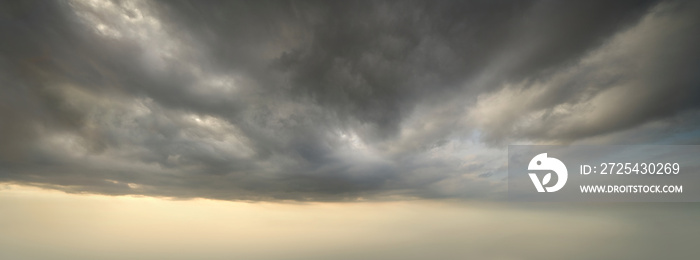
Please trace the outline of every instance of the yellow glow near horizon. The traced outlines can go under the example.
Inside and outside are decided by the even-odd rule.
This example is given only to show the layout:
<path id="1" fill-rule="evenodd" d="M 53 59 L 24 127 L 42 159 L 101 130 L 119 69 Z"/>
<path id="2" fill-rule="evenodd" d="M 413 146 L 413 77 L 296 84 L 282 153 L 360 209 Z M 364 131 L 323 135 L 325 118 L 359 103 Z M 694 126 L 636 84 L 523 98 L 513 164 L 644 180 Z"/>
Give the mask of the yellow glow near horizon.
<path id="1" fill-rule="evenodd" d="M 619 239 L 629 239 L 640 233 L 634 224 L 614 214 L 598 210 L 540 209 L 532 210 L 490 203 L 465 203 L 428 201 L 329 203 L 311 203 L 235 202 L 200 199 L 188 200 L 172 200 L 144 197 L 72 194 L 18 185 L 0 184 L 0 259 L 291 259 L 452 259 L 462 257 L 473 257 L 481 259 L 529 259 L 539 255 L 538 247 L 545 244 L 557 244 L 556 248 L 548 249 L 550 255 L 565 258 L 569 254 L 586 251 L 591 244 L 608 247 L 612 240 L 616 246 L 625 245 Z M 694 221 L 692 214 L 688 219 L 679 221 Z M 503 244 L 508 244 L 508 250 L 503 250 Z"/>

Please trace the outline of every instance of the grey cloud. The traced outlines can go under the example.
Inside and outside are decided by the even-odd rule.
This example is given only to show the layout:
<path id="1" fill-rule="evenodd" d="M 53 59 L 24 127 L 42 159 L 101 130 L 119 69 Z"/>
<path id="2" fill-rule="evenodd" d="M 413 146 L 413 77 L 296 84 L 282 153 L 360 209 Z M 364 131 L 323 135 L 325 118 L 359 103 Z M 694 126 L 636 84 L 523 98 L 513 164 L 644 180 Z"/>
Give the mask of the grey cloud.
<path id="1" fill-rule="evenodd" d="M 512 140 L 520 138 L 539 140 L 556 140 L 568 142 L 628 129 L 659 120 L 668 120 L 682 115 L 688 111 L 697 109 L 700 92 L 697 70 L 700 66 L 700 54 L 694 46 L 700 43 L 700 38 L 687 32 L 698 29 L 698 6 L 693 3 L 665 3 L 655 7 L 634 27 L 620 31 L 601 46 L 590 51 L 575 63 L 561 68 L 538 80 L 529 80 L 512 84 L 496 93 L 483 94 L 472 115 L 486 133 L 488 139 L 494 141 Z M 510 102 L 520 96 L 522 102 Z"/>
<path id="2" fill-rule="evenodd" d="M 498 3 L 441 1 L 437 2 L 201 2 L 77 1 L 3 3 L 0 13 L 2 35 L 13 35 L 2 40 L 0 106 L 0 180 L 49 187 L 72 192 L 256 200 L 351 200 L 361 198 L 493 198 L 503 189 L 504 151 L 492 144 L 514 141 L 546 141 L 579 140 L 629 130 L 656 119 L 675 127 L 673 116 L 697 110 L 697 39 L 694 35 L 698 7 L 693 3 L 614 2 L 555 2 L 545 1 Z M 602 108 L 586 115 L 575 110 L 600 98 L 621 96 L 633 97 L 619 115 Z M 636 96 L 609 92 L 632 88 Z M 690 132 L 695 121 L 682 123 Z M 657 102 L 649 97 L 662 97 L 668 102 Z M 592 116 L 577 121 L 574 114 Z M 543 124 L 532 124 L 526 118 L 535 118 Z M 556 107 L 569 109 L 563 115 Z"/>
<path id="3" fill-rule="evenodd" d="M 504 57 L 508 67 L 500 71 L 499 81 L 516 79 L 534 75 L 540 71 L 575 58 L 586 50 L 602 42 L 604 38 L 641 14 L 645 9 L 644 3 L 637 6 L 621 2 L 611 5 L 591 2 L 566 4 L 554 2 L 500 4 L 471 2 L 405 3 L 361 3 L 353 2 L 328 7 L 322 15 L 322 23 L 312 26 L 311 42 L 282 55 L 279 62 L 291 75 L 293 90 L 311 96 L 322 105 L 333 108 L 342 115 L 350 115 L 364 122 L 375 124 L 384 138 L 395 134 L 403 117 L 411 113 L 414 104 L 435 94 L 457 91 L 471 77 L 484 70 L 485 65 L 496 63 Z M 594 12 L 598 18 L 591 20 L 589 16 Z M 513 58 L 506 55 L 510 52 L 515 52 Z"/>

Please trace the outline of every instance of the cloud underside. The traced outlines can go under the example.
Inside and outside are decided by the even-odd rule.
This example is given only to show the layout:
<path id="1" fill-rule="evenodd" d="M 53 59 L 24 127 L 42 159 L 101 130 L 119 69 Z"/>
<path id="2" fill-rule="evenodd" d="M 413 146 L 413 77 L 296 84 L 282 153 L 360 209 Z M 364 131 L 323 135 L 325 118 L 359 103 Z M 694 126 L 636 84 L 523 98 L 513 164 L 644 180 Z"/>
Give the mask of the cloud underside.
<path id="1" fill-rule="evenodd" d="M 337 200 L 439 198 L 489 199 L 505 189 L 505 143 L 653 143 L 680 136 L 697 143 L 700 99 L 700 6 L 695 2 L 571 2 L 545 1 L 502 3 L 424 2 L 363 2 L 341 3 L 291 2 L 229 2 L 212 5 L 207 2 L 73 1 L 53 3 L 27 1 L 1 4 L 0 18 L 4 37 L 0 45 L 0 180 L 78 192 L 237 200 Z"/>

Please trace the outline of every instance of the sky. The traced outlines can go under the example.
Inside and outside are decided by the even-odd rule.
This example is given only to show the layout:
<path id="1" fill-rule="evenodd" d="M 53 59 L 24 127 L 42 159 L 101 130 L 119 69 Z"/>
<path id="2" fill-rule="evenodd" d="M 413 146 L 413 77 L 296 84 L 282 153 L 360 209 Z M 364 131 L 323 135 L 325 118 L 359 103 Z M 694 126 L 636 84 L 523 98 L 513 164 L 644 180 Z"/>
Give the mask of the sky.
<path id="1" fill-rule="evenodd" d="M 233 255 L 250 259 L 358 259 L 424 259 L 429 255 L 491 259 L 562 258 L 564 253 L 589 254 L 584 243 L 564 243 L 547 236 L 553 234 L 579 241 L 622 243 L 622 247 L 602 246 L 601 257 L 638 259 L 655 255 L 639 237 L 659 235 L 667 240 L 665 255 L 683 256 L 696 250 L 685 242 L 697 238 L 699 212 L 694 204 L 577 205 L 516 205 L 503 202 L 507 192 L 507 146 L 511 144 L 700 144 L 700 3 L 694 1 L 150 1 L 69 0 L 63 1 L 3 1 L 0 5 L 0 201 L 2 230 L 0 254 L 17 259 L 111 259 L 123 243 L 127 255 L 145 259 L 164 257 L 171 243 L 193 244 L 179 256 L 185 259 L 200 255 L 229 259 Z M 551 251 L 526 236 L 534 231 L 533 237 L 549 244 L 563 243 L 563 249 Z M 228 254 L 226 241 L 238 241 L 241 255 Z M 140 229 L 149 231 L 147 236 L 136 235 Z M 279 254 L 264 251 L 274 246 Z"/>
<path id="2" fill-rule="evenodd" d="M 261 202 L 256 203 L 215 200 L 166 200 L 150 197 L 142 197 L 68 194 L 56 191 L 16 185 L 4 185 L 0 191 L 0 257 L 5 259 L 279 259 L 317 260 L 330 259 L 350 260 L 355 259 L 417 260 L 424 259 L 491 259 L 496 260 L 537 259 L 692 259 L 697 255 L 700 209 L 693 203 L 621 204 L 521 204 L 459 203 L 435 200 L 376 202 L 319 202 L 291 203 Z"/>

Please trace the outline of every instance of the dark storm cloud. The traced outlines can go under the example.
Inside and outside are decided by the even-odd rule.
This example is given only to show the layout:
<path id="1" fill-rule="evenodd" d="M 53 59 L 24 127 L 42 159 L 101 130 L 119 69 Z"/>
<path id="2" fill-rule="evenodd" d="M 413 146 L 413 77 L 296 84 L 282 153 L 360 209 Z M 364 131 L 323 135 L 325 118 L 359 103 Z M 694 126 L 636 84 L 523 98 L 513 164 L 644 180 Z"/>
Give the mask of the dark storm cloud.
<path id="1" fill-rule="evenodd" d="M 326 8 L 320 18 L 323 22 L 312 26 L 312 34 L 310 43 L 284 53 L 280 59 L 281 66 L 290 72 L 293 90 L 313 96 L 318 103 L 377 126 L 385 138 L 395 134 L 403 117 L 411 113 L 413 104 L 435 93 L 443 93 L 462 88 L 463 82 L 481 72 L 488 63 L 508 51 L 527 49 L 518 59 L 509 63 L 499 80 L 512 80 L 537 74 L 539 71 L 576 57 L 596 44 L 645 10 L 645 4 L 634 5 L 621 2 L 612 5 L 600 3 L 521 2 L 509 3 L 466 2 L 376 3 L 346 2 Z M 596 19 L 590 20 L 590 13 L 595 13 Z"/>
<path id="2" fill-rule="evenodd" d="M 573 63 L 555 69 L 545 78 L 515 82 L 499 92 L 483 95 L 473 115 L 486 133 L 487 139 L 494 141 L 523 139 L 572 141 L 628 129 L 657 121 L 677 120 L 682 118 L 695 124 L 697 117 L 694 112 L 699 106 L 700 91 L 697 70 L 700 66 L 700 53 L 697 48 L 691 47 L 700 44 L 700 37 L 687 32 L 700 29 L 700 22 L 697 3 L 663 3 L 653 8 L 646 16 L 633 27 L 609 38 L 604 44 Z M 510 102 L 519 97 L 523 102 Z"/>
<path id="3" fill-rule="evenodd" d="M 2 39 L 0 106 L 0 179 L 78 192 L 231 199 L 347 200 L 360 198 L 453 197 L 486 197 L 503 188 L 504 156 L 497 145 L 512 141 L 572 142 L 641 128 L 647 141 L 669 132 L 651 129 L 649 123 L 663 124 L 666 130 L 682 124 L 690 132 L 697 123 L 698 77 L 698 7 L 696 3 L 602 1 L 440 2 L 203 2 L 77 1 L 3 3 L 0 13 Z"/>

